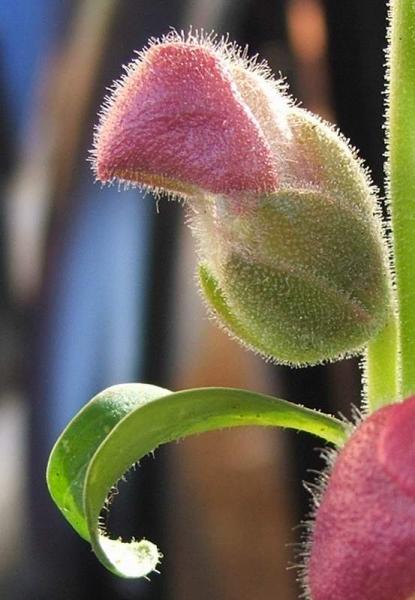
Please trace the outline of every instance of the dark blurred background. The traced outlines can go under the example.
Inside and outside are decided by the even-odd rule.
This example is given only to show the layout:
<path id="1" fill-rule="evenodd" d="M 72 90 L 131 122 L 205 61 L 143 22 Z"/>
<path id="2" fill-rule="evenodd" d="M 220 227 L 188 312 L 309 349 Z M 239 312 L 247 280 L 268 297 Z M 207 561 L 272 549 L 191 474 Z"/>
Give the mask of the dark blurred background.
<path id="1" fill-rule="evenodd" d="M 223 33 L 267 59 L 275 72 L 286 76 L 293 94 L 309 109 L 338 124 L 370 167 L 376 183 L 382 187 L 382 97 L 386 2 L 300 0 L 3 0 L 0 4 L 0 195 L 0 282 L 0 350 L 0 597 L 9 600 L 130 600 L 295 600 L 299 594 L 296 569 L 286 569 L 298 563 L 295 549 L 303 530 L 295 525 L 306 517 L 310 498 L 301 483 L 324 464 L 317 450 L 319 442 L 307 435 L 253 428 L 208 434 L 162 448 L 123 483 L 111 513 L 110 525 L 113 535 L 144 536 L 158 543 L 165 555 L 159 575 L 152 575 L 151 582 L 118 580 L 101 567 L 86 544 L 65 523 L 47 495 L 44 475 L 47 458 L 55 439 L 71 417 L 93 394 L 116 382 L 139 380 L 174 389 L 205 385 L 229 385 L 273 393 L 304 404 L 349 416 L 351 403 L 359 403 L 360 382 L 357 361 L 350 360 L 324 367 L 295 370 L 266 364 L 239 347 L 208 320 L 194 284 L 195 257 L 180 205 L 161 200 L 158 215 L 154 201 L 136 190 L 124 192 L 95 185 L 87 160 L 97 110 L 110 83 L 148 38 L 167 32 L 170 26 L 186 30 L 189 25 Z"/>

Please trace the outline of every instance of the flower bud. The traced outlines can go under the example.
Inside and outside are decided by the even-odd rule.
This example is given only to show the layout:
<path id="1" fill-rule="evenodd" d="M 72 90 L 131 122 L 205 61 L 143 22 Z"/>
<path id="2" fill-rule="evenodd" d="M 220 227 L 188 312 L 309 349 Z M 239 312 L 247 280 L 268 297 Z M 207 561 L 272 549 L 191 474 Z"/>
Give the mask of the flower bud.
<path id="1" fill-rule="evenodd" d="M 290 364 L 313 364 L 359 351 L 384 325 L 390 306 L 390 287 L 386 253 L 373 190 L 358 159 L 339 133 L 308 112 L 295 106 L 282 83 L 272 79 L 266 67 L 246 60 L 238 50 L 223 43 L 215 46 L 209 40 L 190 36 L 186 39 L 173 34 L 150 46 L 128 69 L 125 78 L 117 85 L 102 114 L 95 141 L 94 165 L 97 178 L 106 183 L 114 178 L 184 197 L 200 260 L 199 279 L 210 309 L 232 335 L 262 355 Z"/>
<path id="2" fill-rule="evenodd" d="M 402 403 L 390 405 L 375 412 L 360 425 L 338 455 L 316 513 L 310 548 L 307 581 L 311 600 L 410 600 L 415 598 L 415 471 L 415 396 Z"/>

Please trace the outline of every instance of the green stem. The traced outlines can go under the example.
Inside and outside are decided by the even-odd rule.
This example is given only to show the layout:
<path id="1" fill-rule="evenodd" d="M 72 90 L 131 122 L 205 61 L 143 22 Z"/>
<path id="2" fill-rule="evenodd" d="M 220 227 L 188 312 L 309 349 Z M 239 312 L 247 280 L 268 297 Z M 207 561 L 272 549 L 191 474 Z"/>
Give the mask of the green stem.
<path id="1" fill-rule="evenodd" d="M 368 411 L 371 412 L 379 408 L 383 405 L 396 400 L 399 396 L 398 367 L 398 354 L 397 321 L 395 314 L 392 314 L 384 329 L 378 334 L 376 338 L 369 343 L 366 354 L 364 379 L 365 387 L 365 395 Z"/>
<path id="2" fill-rule="evenodd" d="M 390 0 L 390 30 L 388 99 L 389 103 L 387 127 L 389 156 L 387 166 L 389 178 L 388 187 L 392 220 L 394 257 L 397 289 L 398 318 L 398 337 L 400 341 L 400 349 L 402 397 L 407 397 L 415 392 L 415 4 L 414 0 Z"/>

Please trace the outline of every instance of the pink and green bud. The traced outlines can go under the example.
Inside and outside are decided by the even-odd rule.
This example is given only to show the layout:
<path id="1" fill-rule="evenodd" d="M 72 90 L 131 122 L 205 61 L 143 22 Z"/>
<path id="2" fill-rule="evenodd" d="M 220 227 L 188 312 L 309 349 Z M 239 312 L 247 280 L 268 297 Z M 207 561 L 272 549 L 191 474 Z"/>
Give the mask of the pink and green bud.
<path id="1" fill-rule="evenodd" d="M 338 455 L 316 513 L 308 563 L 307 585 L 311 600 L 413 600 L 415 596 L 415 434 L 415 396 L 402 403 L 390 405 L 379 410 L 363 421 Z"/>
<path id="2" fill-rule="evenodd" d="M 382 327 L 390 309 L 390 289 L 387 258 L 373 189 L 358 159 L 342 137 L 334 129 L 293 103 L 281 82 L 273 80 L 266 67 L 246 60 L 235 47 L 190 36 L 186 39 L 173 34 L 150 46 L 127 70 L 127 74 L 115 88 L 104 109 L 95 139 L 94 165 L 97 178 L 106 183 L 116 179 L 184 197 L 200 260 L 199 277 L 207 304 L 226 329 L 246 345 L 272 359 L 291 364 L 313 364 L 359 351 Z"/>

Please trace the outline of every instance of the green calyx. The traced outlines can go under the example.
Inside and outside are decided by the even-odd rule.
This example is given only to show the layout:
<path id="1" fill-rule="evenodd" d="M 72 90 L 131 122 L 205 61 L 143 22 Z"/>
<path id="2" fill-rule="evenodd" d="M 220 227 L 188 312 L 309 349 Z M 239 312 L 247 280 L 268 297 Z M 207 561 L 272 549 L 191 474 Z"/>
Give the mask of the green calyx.
<path id="1" fill-rule="evenodd" d="M 327 194 L 314 191 L 283 190 L 266 196 L 255 210 L 246 215 L 229 220 L 228 226 L 221 224 L 221 235 L 227 240 L 217 262 L 202 261 L 199 272 L 202 289 L 210 307 L 228 331 L 254 350 L 279 362 L 298 365 L 319 363 L 359 351 L 382 327 L 390 311 L 390 287 L 383 241 L 374 217 L 363 216 L 361 211 L 343 202 L 336 202 Z"/>

